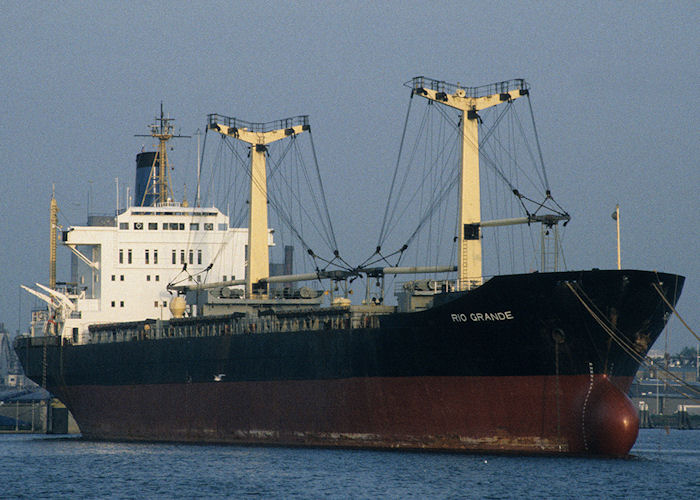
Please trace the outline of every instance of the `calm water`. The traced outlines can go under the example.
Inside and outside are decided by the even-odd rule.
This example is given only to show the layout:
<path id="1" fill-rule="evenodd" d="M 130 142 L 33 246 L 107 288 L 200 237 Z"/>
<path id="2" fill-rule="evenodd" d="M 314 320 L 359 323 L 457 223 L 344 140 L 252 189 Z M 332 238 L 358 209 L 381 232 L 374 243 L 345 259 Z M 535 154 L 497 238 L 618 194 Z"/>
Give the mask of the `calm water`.
<path id="1" fill-rule="evenodd" d="M 155 444 L 95 443 L 73 438 L 25 435 L 0 435 L 0 498 L 215 498 L 252 496 L 267 498 L 411 498 L 602 498 L 700 498 L 700 431 L 642 430 L 633 452 L 636 457 L 624 460 L 602 459 L 522 457 L 339 450 Z"/>

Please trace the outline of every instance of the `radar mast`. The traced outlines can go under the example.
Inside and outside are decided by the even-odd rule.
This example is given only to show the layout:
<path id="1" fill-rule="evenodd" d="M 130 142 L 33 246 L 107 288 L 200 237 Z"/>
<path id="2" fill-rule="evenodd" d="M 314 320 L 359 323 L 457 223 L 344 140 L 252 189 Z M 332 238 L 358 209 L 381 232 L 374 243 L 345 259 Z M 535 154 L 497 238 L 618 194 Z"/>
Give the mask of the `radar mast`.
<path id="1" fill-rule="evenodd" d="M 154 123 L 149 126 L 151 130 L 151 134 L 137 134 L 136 137 L 152 137 L 158 139 L 158 150 L 153 160 L 146 188 L 143 194 L 143 199 L 138 202 L 143 205 L 150 190 L 156 205 L 163 205 L 174 198 L 170 184 L 169 177 L 169 163 L 167 155 L 167 142 L 173 138 L 188 138 L 191 136 L 177 135 L 173 134 L 173 125 L 174 119 L 164 117 L 163 104 L 161 101 L 160 110 L 160 117 L 156 117 Z"/>

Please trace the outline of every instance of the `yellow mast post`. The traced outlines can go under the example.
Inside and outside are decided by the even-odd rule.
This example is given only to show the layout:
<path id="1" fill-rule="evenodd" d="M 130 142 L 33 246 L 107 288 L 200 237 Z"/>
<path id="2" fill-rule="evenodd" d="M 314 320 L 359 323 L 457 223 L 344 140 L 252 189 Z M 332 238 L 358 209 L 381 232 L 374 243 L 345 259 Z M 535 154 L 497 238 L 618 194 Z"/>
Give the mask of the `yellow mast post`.
<path id="1" fill-rule="evenodd" d="M 172 193 L 168 181 L 168 175 L 167 142 L 172 136 L 172 126 L 168 123 L 167 127 L 161 127 L 161 131 L 154 131 L 153 136 L 159 139 L 158 152 L 158 162 L 159 166 L 158 183 L 159 202 L 162 203 L 166 202 L 168 198 L 172 198 Z"/>
<path id="2" fill-rule="evenodd" d="M 249 216 L 247 265 L 246 270 L 246 297 L 251 298 L 255 295 L 265 297 L 267 293 L 267 284 L 262 285 L 263 289 L 257 288 L 259 280 L 269 277 L 269 265 L 267 197 L 266 157 L 267 145 L 274 142 L 310 129 L 307 116 L 295 117 L 268 123 L 252 123 L 217 115 L 209 115 L 209 128 L 228 136 L 249 144 L 251 152 Z"/>
<path id="3" fill-rule="evenodd" d="M 478 111 L 527 95 L 527 87 L 524 80 L 513 80 L 480 87 L 470 88 L 422 77 L 417 77 L 412 80 L 413 93 L 429 100 L 437 102 L 461 111 L 461 163 L 458 210 L 459 233 L 458 237 L 459 245 L 458 288 L 465 290 L 482 284 L 482 253 L 480 227 L 481 218 L 478 128 L 479 117 Z"/>
<path id="4" fill-rule="evenodd" d="M 55 291 L 56 285 L 56 261 L 57 239 L 56 232 L 58 225 L 58 215 L 59 209 L 55 197 L 55 185 L 52 189 L 52 196 L 50 204 L 50 267 L 49 288 Z"/>

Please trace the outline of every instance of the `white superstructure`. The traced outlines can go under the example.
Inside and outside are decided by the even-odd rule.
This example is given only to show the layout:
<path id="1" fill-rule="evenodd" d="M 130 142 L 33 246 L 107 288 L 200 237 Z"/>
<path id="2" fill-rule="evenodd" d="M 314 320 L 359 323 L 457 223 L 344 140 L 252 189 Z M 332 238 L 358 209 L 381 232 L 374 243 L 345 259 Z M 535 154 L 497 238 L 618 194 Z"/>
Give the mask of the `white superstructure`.
<path id="1" fill-rule="evenodd" d="M 61 244 L 72 251 L 70 280 L 64 284 L 55 282 L 55 255 L 58 207 L 53 197 L 51 204 L 51 273 L 49 287 L 37 284 L 38 290 L 22 287 L 48 304 L 48 309 L 32 312 L 32 335 L 58 334 L 74 343 L 90 342 L 88 326 L 92 324 L 135 321 L 147 319 L 170 319 L 172 315 L 169 306 L 173 294 L 166 289 L 169 284 L 203 284 L 246 279 L 246 247 L 248 243 L 248 228 L 229 228 L 229 217 L 213 207 L 191 207 L 185 202 L 173 202 L 168 175 L 167 143 L 173 136 L 171 119 L 165 117 L 161 105 L 161 113 L 148 136 L 159 139 L 158 152 L 137 154 L 136 194 L 137 204 L 120 211 L 114 216 L 89 216 L 87 225 L 70 227 L 62 231 Z M 268 231 L 268 244 L 273 245 L 272 231 Z"/>
<path id="2" fill-rule="evenodd" d="M 229 228 L 229 218 L 215 208 L 187 207 L 173 201 L 161 205 L 130 207 L 115 218 L 110 226 L 89 225 L 72 227 L 63 232 L 62 244 L 73 251 L 70 291 L 67 295 L 77 306 L 67 319 L 63 334 L 72 337 L 73 341 L 83 342 L 89 324 L 143 320 L 148 318 L 170 319 L 169 301 L 172 296 L 166 289 L 168 284 L 174 282 L 190 283 L 227 281 L 244 278 L 245 274 L 245 248 L 248 236 L 248 228 Z M 110 222 L 103 219 L 94 222 Z"/>

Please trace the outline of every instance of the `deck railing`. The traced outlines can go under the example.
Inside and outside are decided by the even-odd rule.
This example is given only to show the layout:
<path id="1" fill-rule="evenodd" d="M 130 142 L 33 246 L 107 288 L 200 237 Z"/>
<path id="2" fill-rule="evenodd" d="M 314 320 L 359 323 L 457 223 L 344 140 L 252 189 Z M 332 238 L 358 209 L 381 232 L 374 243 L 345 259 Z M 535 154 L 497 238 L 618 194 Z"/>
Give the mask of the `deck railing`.
<path id="1" fill-rule="evenodd" d="M 125 324 L 96 325 L 90 326 L 90 343 L 107 343 L 185 337 L 205 337 L 227 335 L 270 333 L 281 333 L 307 331 L 342 330 L 362 328 L 379 328 L 379 314 L 366 311 L 357 313 L 345 308 L 323 310 L 323 313 L 282 313 L 277 315 L 261 316 L 254 318 L 247 318 L 235 313 L 231 315 L 202 318 L 173 319 L 168 321 L 150 320 Z"/>

